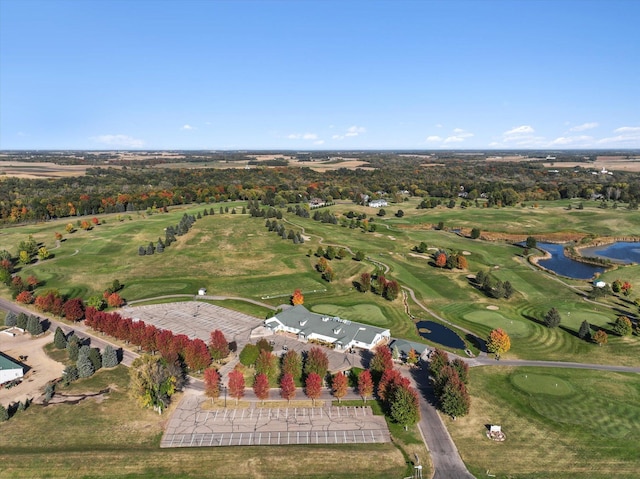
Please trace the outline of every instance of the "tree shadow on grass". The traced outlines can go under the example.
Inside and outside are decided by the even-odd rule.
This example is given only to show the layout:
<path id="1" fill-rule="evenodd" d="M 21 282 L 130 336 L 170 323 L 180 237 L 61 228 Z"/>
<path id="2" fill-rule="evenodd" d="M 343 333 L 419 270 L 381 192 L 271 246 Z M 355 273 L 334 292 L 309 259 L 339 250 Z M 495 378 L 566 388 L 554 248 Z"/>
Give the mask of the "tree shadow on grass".
<path id="1" fill-rule="evenodd" d="M 523 317 L 542 326 L 545 326 L 546 328 L 545 322 L 535 317 L 525 314 L 523 314 Z"/>

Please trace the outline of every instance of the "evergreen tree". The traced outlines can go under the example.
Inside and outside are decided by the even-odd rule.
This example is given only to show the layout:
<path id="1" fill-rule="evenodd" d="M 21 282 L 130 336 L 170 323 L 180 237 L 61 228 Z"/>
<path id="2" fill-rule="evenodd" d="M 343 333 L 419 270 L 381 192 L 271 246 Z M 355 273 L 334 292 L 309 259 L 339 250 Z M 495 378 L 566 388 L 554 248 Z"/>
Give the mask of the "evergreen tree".
<path id="1" fill-rule="evenodd" d="M 6 314 L 5 319 L 5 324 L 7 327 L 11 327 L 16 326 L 17 322 L 17 316 L 15 312 L 11 311 L 10 311 Z"/>
<path id="2" fill-rule="evenodd" d="M 590 326 L 588 322 L 589 321 L 584 320 L 581 324 L 578 333 L 578 335 L 580 339 L 590 340 L 591 339 Z"/>
<path id="3" fill-rule="evenodd" d="M 35 315 L 31 315 L 28 320 L 27 329 L 32 336 L 37 336 L 43 333 L 43 328 L 39 318 Z"/>
<path id="4" fill-rule="evenodd" d="M 77 361 L 78 374 L 80 378 L 87 378 L 93 375 L 95 371 L 95 369 L 89 355 L 91 348 L 85 345 L 80 348 Z"/>
<path id="5" fill-rule="evenodd" d="M 78 359 L 79 351 L 80 347 L 79 342 L 79 338 L 75 335 L 72 334 L 68 339 L 66 348 L 70 361 L 77 361 Z"/>
<path id="6" fill-rule="evenodd" d="M 556 308 L 551 308 L 553 309 L 549 310 L 545 316 L 544 323 L 549 328 L 554 328 L 560 326 L 561 318 L 560 314 Z"/>
<path id="7" fill-rule="evenodd" d="M 54 334 L 54 346 L 58 349 L 65 349 L 67 345 L 67 341 L 66 337 L 64 333 L 60 327 L 57 327 Z"/>
<path id="8" fill-rule="evenodd" d="M 118 360 L 117 353 L 111 345 L 107 345 L 103 351 L 102 356 L 102 368 L 110 368 L 114 367 L 118 364 Z"/>
<path id="9" fill-rule="evenodd" d="M 21 329 L 26 330 L 27 323 L 28 321 L 28 316 L 24 313 L 22 312 L 18 314 L 17 318 L 17 322 L 16 326 Z"/>
<path id="10" fill-rule="evenodd" d="M 1 404 L 0 405 L 0 422 L 4 422 L 8 420 L 9 418 L 9 414 L 6 408 Z"/>
<path id="11" fill-rule="evenodd" d="M 64 369 L 62 377 L 63 382 L 66 386 L 73 382 L 79 379 L 78 368 L 74 365 L 69 365 Z"/>
<path id="12" fill-rule="evenodd" d="M 102 366 L 102 357 L 98 348 L 90 348 L 88 355 L 91 362 L 95 371 L 98 371 Z"/>

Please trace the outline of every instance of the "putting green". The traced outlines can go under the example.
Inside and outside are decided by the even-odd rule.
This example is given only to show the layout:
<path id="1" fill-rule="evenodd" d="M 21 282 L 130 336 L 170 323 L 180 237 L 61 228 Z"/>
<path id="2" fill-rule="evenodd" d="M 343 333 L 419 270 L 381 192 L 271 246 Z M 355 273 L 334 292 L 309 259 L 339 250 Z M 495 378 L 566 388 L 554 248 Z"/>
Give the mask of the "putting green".
<path id="1" fill-rule="evenodd" d="M 529 335 L 529 324 L 521 320 L 514 320 L 506 318 L 496 311 L 488 310 L 481 310 L 479 311 L 473 311 L 464 315 L 464 319 L 472 322 L 490 327 L 491 329 L 502 328 L 512 338 L 525 337 Z"/>
<path id="2" fill-rule="evenodd" d="M 571 395 L 574 391 L 573 386 L 568 382 L 558 377 L 550 375 L 525 373 L 527 374 L 513 374 L 510 378 L 514 386 L 523 391 L 532 394 L 543 394 L 561 397 Z"/>
<path id="3" fill-rule="evenodd" d="M 360 321 L 378 326 L 389 326 L 392 322 L 386 318 L 378 306 L 370 304 L 359 304 L 351 306 L 340 306 L 332 304 L 318 304 L 311 307 L 311 310 L 316 313 L 342 317 L 340 318 L 356 321 Z"/>

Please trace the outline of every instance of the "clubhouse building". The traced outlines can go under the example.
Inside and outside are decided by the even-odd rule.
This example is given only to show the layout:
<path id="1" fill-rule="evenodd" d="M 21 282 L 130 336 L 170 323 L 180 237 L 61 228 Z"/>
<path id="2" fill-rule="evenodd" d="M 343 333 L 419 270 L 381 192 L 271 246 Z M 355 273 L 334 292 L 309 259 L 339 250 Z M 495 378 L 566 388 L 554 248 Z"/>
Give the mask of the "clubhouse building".
<path id="1" fill-rule="evenodd" d="M 345 350 L 356 348 L 371 350 L 378 344 L 388 342 L 390 338 L 390 329 L 384 329 L 340 318 L 311 312 L 302 305 L 296 305 L 264 321 L 264 326 L 275 332 L 284 332 L 296 335 L 298 340 L 305 342 L 314 340 L 332 345 L 337 350 Z"/>

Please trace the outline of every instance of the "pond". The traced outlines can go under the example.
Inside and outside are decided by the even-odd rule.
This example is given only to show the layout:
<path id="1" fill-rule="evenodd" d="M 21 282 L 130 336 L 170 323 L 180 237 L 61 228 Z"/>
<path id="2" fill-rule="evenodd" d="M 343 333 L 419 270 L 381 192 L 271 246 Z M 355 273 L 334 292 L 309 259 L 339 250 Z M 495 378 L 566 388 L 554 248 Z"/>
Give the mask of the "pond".
<path id="1" fill-rule="evenodd" d="M 537 247 L 542 250 L 546 251 L 551 254 L 551 258 L 538 261 L 541 266 L 560 275 L 576 279 L 591 279 L 597 273 L 601 273 L 605 271 L 604 267 L 579 262 L 565 256 L 564 251 L 564 246 L 560 244 L 546 243 L 537 242 Z"/>
<path id="2" fill-rule="evenodd" d="M 431 341 L 451 348 L 460 349 L 465 349 L 466 346 L 464 342 L 454 331 L 443 325 L 430 321 L 420 321 L 416 323 L 419 334 L 424 338 Z"/>
<path id="3" fill-rule="evenodd" d="M 601 246 L 586 248 L 581 250 L 581 255 L 589 257 L 602 257 L 626 264 L 633 263 L 640 263 L 640 242 L 617 242 L 615 243 Z"/>

